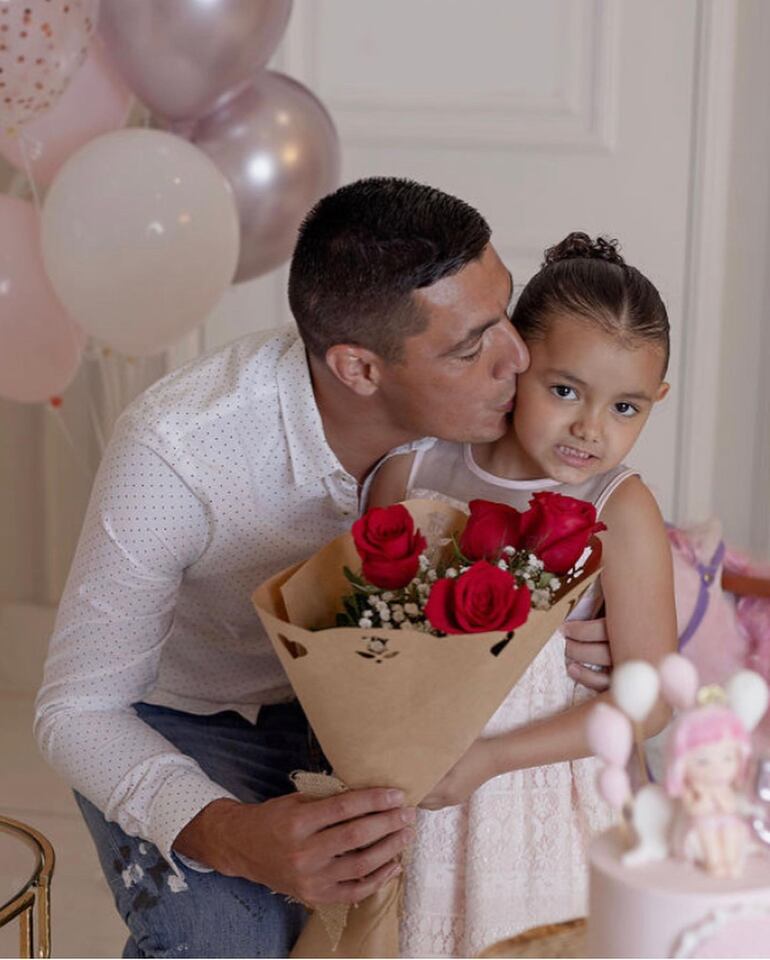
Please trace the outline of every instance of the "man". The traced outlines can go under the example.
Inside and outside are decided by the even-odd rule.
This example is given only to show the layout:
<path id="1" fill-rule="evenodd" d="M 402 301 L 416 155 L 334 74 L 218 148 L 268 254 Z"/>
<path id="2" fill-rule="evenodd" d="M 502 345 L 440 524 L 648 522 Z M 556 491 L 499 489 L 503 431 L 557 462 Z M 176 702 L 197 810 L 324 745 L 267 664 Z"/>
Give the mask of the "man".
<path id="1" fill-rule="evenodd" d="M 371 788 L 309 803 L 291 792 L 290 771 L 318 768 L 322 759 L 249 601 L 255 585 L 347 530 L 361 507 L 373 469 L 391 450 L 433 437 L 476 442 L 494 440 L 505 431 L 518 373 L 527 367 L 528 351 L 508 320 L 513 281 L 490 243 L 489 227 L 477 212 L 456 198 L 410 181 L 382 178 L 354 182 L 319 202 L 302 227 L 291 267 L 289 298 L 299 330 L 246 337 L 172 374 L 146 392 L 120 419 L 98 475 L 56 625 L 37 708 L 36 733 L 43 752 L 73 786 L 130 935 L 124 956 L 286 956 L 305 916 L 302 908 L 271 891 L 311 904 L 360 901 L 398 872 L 398 856 L 412 838 L 414 815 L 398 791 Z M 608 663 L 606 644 L 571 642 L 571 674 L 599 690 L 607 678 L 576 662 Z"/>

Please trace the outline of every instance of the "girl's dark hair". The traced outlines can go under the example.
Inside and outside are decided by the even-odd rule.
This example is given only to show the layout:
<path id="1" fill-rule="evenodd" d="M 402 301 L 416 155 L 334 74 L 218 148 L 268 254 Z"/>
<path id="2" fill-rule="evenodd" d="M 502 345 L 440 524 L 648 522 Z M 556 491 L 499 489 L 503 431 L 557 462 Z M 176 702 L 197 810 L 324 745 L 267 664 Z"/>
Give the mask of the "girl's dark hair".
<path id="1" fill-rule="evenodd" d="M 437 189 L 406 179 L 378 177 L 356 181 L 321 199 L 302 223 L 290 268 L 288 293 L 290 305 L 304 343 L 311 353 L 322 358 L 334 344 L 351 343 L 369 348 L 391 363 L 402 357 L 404 339 L 426 329 L 427 321 L 411 293 L 455 273 L 480 256 L 490 239 L 490 228 L 482 216 L 470 205 Z"/>
<path id="2" fill-rule="evenodd" d="M 601 237 L 593 240 L 584 232 L 572 232 L 560 243 L 546 250 L 542 266 L 522 290 L 512 314 L 512 321 L 525 341 L 544 337 L 550 320 L 557 314 L 575 314 L 600 325 L 604 329 L 628 341 L 646 340 L 659 344 L 664 354 L 663 376 L 668 366 L 670 347 L 669 324 L 666 308 L 655 286 L 636 268 L 627 264 L 619 253 L 617 240 Z"/>

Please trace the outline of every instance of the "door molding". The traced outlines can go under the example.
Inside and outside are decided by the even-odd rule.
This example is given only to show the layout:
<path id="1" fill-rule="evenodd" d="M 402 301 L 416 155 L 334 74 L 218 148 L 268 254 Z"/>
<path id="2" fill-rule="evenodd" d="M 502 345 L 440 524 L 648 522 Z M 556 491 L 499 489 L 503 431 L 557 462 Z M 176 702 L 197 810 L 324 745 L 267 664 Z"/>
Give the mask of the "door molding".
<path id="1" fill-rule="evenodd" d="M 715 477 L 720 371 L 720 347 L 723 327 L 728 215 L 728 201 L 736 44 L 737 4 L 713 0 L 699 0 L 697 8 L 691 144 L 692 170 L 689 195 L 681 357 L 677 377 L 681 392 L 677 426 L 678 459 L 674 495 L 674 513 L 678 522 L 703 519 L 713 514 L 715 506 Z"/>

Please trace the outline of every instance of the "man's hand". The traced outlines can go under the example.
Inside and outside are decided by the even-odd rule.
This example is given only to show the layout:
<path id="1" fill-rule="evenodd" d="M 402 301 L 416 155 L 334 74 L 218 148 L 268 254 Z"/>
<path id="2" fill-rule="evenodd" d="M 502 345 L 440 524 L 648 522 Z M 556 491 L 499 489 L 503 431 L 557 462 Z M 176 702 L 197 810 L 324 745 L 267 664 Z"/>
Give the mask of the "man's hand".
<path id="1" fill-rule="evenodd" d="M 356 903 L 370 895 L 399 872 L 398 854 L 414 839 L 415 808 L 403 807 L 402 791 L 382 789 L 353 790 L 327 799 L 308 800 L 295 793 L 256 804 L 246 804 L 224 798 L 210 803 L 178 835 L 173 849 L 228 876 L 239 876 L 265 885 L 274 891 L 292 896 L 311 907 L 326 903 Z"/>
<path id="2" fill-rule="evenodd" d="M 568 675 L 574 680 L 590 689 L 600 692 L 609 689 L 612 666 L 612 660 L 606 632 L 606 621 L 602 619 L 586 621 L 572 620 L 563 624 L 562 630 L 567 639 L 565 649 Z"/>
<path id="3" fill-rule="evenodd" d="M 497 769 L 496 738 L 483 738 L 475 741 L 457 763 L 420 803 L 420 807 L 431 810 L 436 810 L 461 803 L 485 782 L 502 771 Z"/>

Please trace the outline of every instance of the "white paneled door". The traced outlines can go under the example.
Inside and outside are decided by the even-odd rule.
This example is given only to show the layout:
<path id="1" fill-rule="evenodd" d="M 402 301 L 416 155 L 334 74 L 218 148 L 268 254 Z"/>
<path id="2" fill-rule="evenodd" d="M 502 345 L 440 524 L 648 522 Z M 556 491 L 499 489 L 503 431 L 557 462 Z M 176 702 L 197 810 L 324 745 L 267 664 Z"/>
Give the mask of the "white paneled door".
<path id="1" fill-rule="evenodd" d="M 704 104 L 695 96 L 703 57 L 703 7 L 694 0 L 401 0 L 297 0 L 276 65 L 309 86 L 329 108 L 341 134 L 345 181 L 376 173 L 409 176 L 454 192 L 477 206 L 492 223 L 496 247 L 521 284 L 537 269 L 543 250 L 575 228 L 620 238 L 625 257 L 655 280 L 668 306 L 673 329 L 672 392 L 653 417 L 633 458 L 657 493 L 667 518 L 681 512 L 683 498 L 708 497 L 709 449 L 693 452 L 678 434 L 687 427 L 690 410 L 687 399 L 694 340 L 687 327 L 701 249 L 692 233 L 694 210 L 700 209 L 693 146 Z M 287 318 L 284 271 L 233 291 L 208 326 L 209 344 Z"/>

